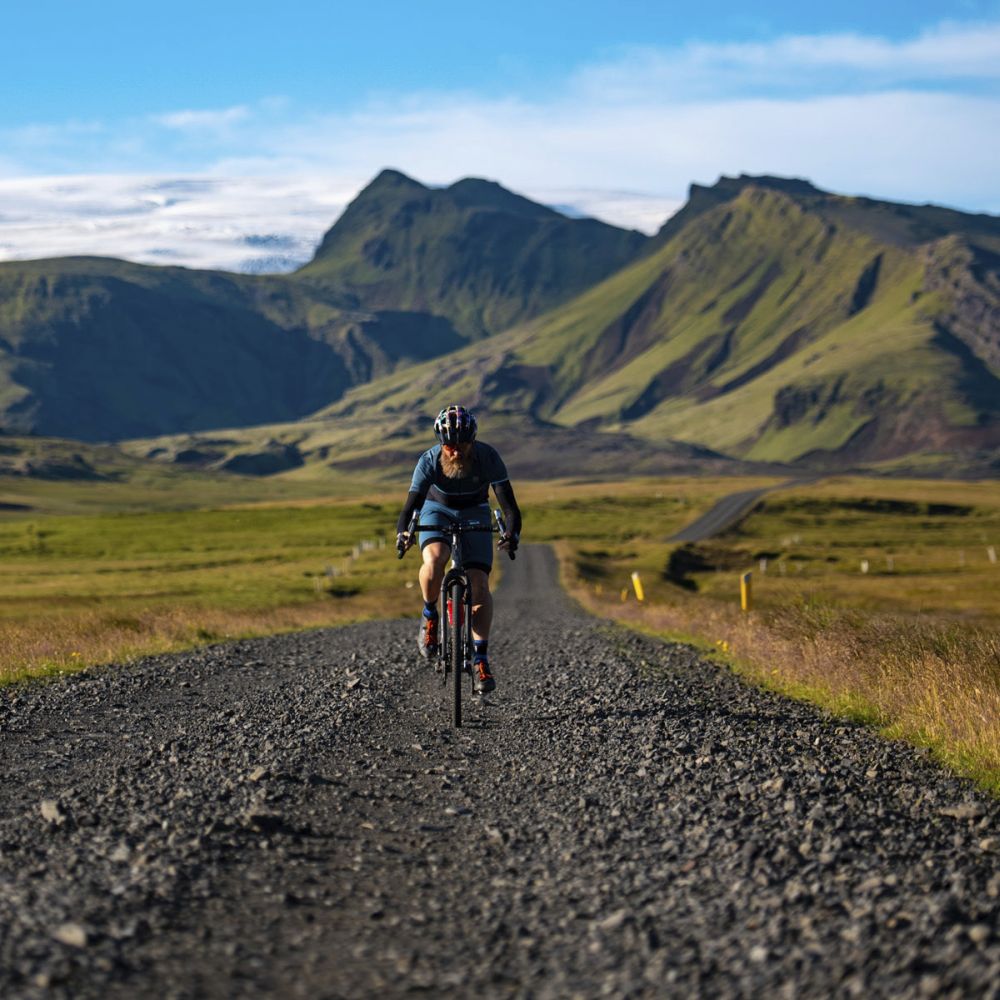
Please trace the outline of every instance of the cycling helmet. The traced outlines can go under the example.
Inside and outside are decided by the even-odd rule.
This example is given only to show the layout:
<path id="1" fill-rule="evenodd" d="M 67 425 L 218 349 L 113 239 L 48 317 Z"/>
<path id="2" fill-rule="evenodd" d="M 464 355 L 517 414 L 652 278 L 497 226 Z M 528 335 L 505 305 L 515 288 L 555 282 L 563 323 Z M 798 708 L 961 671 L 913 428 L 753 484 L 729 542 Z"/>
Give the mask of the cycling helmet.
<path id="1" fill-rule="evenodd" d="M 452 445 L 474 441 L 477 433 L 477 423 L 475 417 L 464 406 L 453 405 L 441 410 L 434 423 L 434 430 L 441 443 Z"/>

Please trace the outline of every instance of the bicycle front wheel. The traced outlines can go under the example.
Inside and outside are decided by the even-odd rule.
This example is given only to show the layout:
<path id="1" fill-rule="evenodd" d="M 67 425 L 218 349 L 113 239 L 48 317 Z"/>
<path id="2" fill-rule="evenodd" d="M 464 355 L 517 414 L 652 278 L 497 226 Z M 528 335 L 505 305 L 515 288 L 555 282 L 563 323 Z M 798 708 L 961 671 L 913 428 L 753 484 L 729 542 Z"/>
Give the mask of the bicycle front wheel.
<path id="1" fill-rule="evenodd" d="M 463 677 L 463 664 L 465 649 L 465 627 L 464 586 L 460 580 L 455 580 L 451 585 L 448 592 L 448 655 L 453 687 L 452 694 L 452 706 L 453 726 L 457 728 L 462 726 L 462 707 L 461 700 Z"/>

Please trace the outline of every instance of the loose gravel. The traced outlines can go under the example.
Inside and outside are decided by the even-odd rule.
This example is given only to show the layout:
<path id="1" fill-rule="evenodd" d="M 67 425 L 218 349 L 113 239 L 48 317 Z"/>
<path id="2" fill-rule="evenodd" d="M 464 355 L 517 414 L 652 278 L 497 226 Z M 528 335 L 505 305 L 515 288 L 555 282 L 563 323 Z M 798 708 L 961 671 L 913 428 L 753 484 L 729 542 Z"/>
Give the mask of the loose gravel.
<path id="1" fill-rule="evenodd" d="M 221 646 L 0 692 L 0 995 L 7 997 L 348 997 L 405 995 L 507 997 L 1000 996 L 1000 807 L 914 750 L 739 682 L 683 645 L 665 644 L 604 625 L 573 608 L 558 592 L 551 552 L 528 547 L 506 570 L 492 652 L 500 688 L 457 732 L 449 728 L 447 690 L 416 654 L 415 622 L 376 623 Z"/>

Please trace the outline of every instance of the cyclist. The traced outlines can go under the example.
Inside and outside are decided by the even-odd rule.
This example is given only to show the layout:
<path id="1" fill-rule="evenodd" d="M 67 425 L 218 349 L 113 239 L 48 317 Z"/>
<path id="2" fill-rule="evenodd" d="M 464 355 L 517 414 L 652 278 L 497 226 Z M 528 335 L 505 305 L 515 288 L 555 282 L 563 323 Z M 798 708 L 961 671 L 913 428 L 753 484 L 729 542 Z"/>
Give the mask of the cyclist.
<path id="1" fill-rule="evenodd" d="M 433 425 L 440 443 L 419 456 L 406 501 L 397 524 L 397 541 L 407 547 L 412 543 L 407 531 L 413 512 L 419 509 L 420 524 L 443 528 L 449 520 L 490 522 L 488 496 L 491 485 L 506 520 L 507 534 L 500 539 L 499 548 L 512 552 L 517 550 L 521 526 L 521 515 L 505 466 L 496 449 L 477 439 L 477 420 L 464 406 L 453 405 L 441 410 Z M 464 565 L 472 590 L 475 691 L 484 695 L 497 687 L 488 660 L 488 642 L 492 618 L 492 598 L 488 584 L 493 559 L 492 534 L 472 532 L 463 537 Z M 418 639 L 421 653 L 427 658 L 437 652 L 439 627 L 437 604 L 451 550 L 445 535 L 432 530 L 419 532 L 422 557 L 419 579 L 424 605 Z"/>

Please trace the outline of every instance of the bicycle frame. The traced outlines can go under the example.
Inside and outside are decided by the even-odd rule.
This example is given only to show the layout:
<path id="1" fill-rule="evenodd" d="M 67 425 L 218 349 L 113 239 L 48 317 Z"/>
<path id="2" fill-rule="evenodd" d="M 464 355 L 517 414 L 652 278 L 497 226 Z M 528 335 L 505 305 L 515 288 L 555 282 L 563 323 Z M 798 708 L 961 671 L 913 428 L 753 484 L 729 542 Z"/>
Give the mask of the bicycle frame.
<path id="1" fill-rule="evenodd" d="M 442 664 L 442 680 L 446 684 L 450 673 L 453 681 L 453 726 L 460 727 L 462 723 L 461 690 L 463 674 L 468 674 L 472 685 L 473 638 L 472 633 L 472 589 L 464 565 L 462 535 L 474 532 L 506 533 L 500 510 L 494 512 L 498 527 L 494 527 L 488 522 L 465 522 L 450 518 L 447 527 L 420 524 L 415 513 L 408 529 L 411 546 L 419 531 L 433 531 L 447 536 L 451 551 L 451 564 L 442 583 L 439 599 L 439 619 L 442 635 L 438 645 L 438 657 Z M 401 559 L 405 549 L 398 553 Z"/>

